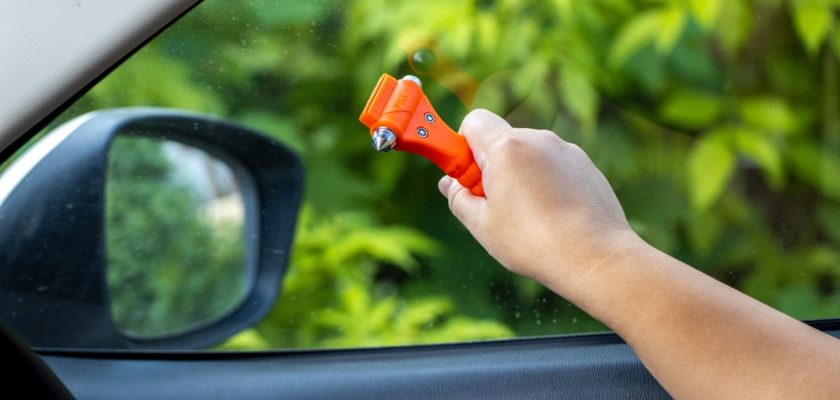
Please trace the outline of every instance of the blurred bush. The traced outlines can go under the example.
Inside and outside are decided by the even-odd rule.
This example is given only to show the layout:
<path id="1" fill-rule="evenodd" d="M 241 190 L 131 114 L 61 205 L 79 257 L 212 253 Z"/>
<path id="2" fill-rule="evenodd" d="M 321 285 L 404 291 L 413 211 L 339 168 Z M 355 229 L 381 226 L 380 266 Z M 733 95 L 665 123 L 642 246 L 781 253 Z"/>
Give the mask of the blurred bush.
<path id="1" fill-rule="evenodd" d="M 307 167 L 306 204 L 281 298 L 268 319 L 227 343 L 228 348 L 354 346 L 436 342 L 601 330 L 602 326 L 569 304 L 529 281 L 511 276 L 498 266 L 450 216 L 434 185 L 440 172 L 425 160 L 406 154 L 376 154 L 370 150 L 365 129 L 356 119 L 380 73 L 421 75 L 427 93 L 444 119 L 454 126 L 473 107 L 485 107 L 504 115 L 513 125 L 548 129 L 584 147 L 614 186 L 634 228 L 650 243 L 756 298 L 801 319 L 840 316 L 840 151 L 840 0 L 431 0 L 422 2 L 362 1 L 210 1 L 206 1 L 117 69 L 64 115 L 114 106 L 149 105 L 192 109 L 232 118 L 283 141 L 301 154 Z"/>

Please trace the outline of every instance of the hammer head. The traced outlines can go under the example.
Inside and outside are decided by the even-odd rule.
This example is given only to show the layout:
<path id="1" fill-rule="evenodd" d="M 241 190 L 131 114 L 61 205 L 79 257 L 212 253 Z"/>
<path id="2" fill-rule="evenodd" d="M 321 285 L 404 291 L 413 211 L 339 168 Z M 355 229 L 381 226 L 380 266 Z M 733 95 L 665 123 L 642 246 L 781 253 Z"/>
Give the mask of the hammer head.
<path id="1" fill-rule="evenodd" d="M 387 74 L 383 74 L 380 78 L 359 118 L 361 122 L 369 128 L 372 137 L 375 142 L 378 136 L 387 135 L 387 131 L 393 134 L 393 137 L 388 137 L 389 148 L 397 145 L 417 112 L 420 104 L 424 97 L 419 79 L 410 75 L 398 80 Z M 374 145 L 379 150 L 387 150 L 384 148 L 379 148 Z M 384 143 L 383 139 L 378 141 Z"/>
<path id="2" fill-rule="evenodd" d="M 400 150 L 420 155 L 430 160 L 448 175 L 458 180 L 465 188 L 469 188 L 473 194 L 483 196 L 483 187 L 481 183 L 481 172 L 474 159 L 466 139 L 455 132 L 444 123 L 423 93 L 420 80 L 410 75 L 398 80 L 384 73 L 379 80 L 359 119 L 365 125 L 369 128 L 372 138 L 371 143 L 377 151 Z"/>
<path id="3" fill-rule="evenodd" d="M 376 123 L 382 115 L 385 109 L 386 104 L 392 95 L 397 84 L 397 80 L 387 73 L 382 74 L 364 108 L 359 118 L 362 123 L 370 129 L 376 129 Z"/>

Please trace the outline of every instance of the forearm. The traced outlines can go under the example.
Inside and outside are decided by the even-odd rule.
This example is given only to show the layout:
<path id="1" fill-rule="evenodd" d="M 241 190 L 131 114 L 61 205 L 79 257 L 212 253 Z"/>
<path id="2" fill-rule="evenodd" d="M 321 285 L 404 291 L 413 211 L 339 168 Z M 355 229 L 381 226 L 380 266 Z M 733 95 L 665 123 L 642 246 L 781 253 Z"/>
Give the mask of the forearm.
<path id="1" fill-rule="evenodd" d="M 793 319 L 705 275 L 638 240 L 622 241 L 599 262 L 582 269 L 583 273 L 576 277 L 544 276 L 545 284 L 612 328 L 629 343 L 652 373 L 672 395 L 681 398 L 821 398 L 840 391 L 840 342 Z"/>
<path id="2" fill-rule="evenodd" d="M 840 393 L 840 342 L 782 314 L 742 294 L 647 245 L 632 232 L 621 207 L 608 182 L 580 147 L 563 141 L 551 132 L 513 129 L 503 119 L 487 111 L 474 110 L 460 127 L 481 167 L 486 197 L 476 197 L 448 177 L 438 185 L 456 216 L 495 258 L 513 272 L 534 278 L 611 327 L 629 343 L 656 378 L 672 395 L 682 398 L 818 398 Z"/>

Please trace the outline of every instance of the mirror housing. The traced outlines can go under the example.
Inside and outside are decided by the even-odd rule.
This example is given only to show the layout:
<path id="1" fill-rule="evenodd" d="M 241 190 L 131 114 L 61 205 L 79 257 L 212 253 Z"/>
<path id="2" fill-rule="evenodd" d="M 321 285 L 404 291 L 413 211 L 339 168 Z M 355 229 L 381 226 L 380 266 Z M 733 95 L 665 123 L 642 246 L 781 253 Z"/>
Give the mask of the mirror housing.
<path id="1" fill-rule="evenodd" d="M 127 108 L 93 112 L 73 119 L 48 134 L 13 163 L 0 178 L 0 317 L 34 347 L 46 348 L 175 349 L 196 349 L 211 346 L 254 324 L 269 311 L 278 295 L 281 280 L 287 265 L 302 193 L 303 167 L 298 157 L 283 145 L 251 130 L 219 119 L 178 111 L 150 108 Z M 243 301 L 221 318 L 171 335 L 149 339 L 131 338 L 120 332 L 113 322 L 106 278 L 105 189 L 110 145 L 116 135 L 140 135 L 178 141 L 200 149 L 230 164 L 242 184 L 243 196 L 251 206 L 246 212 L 246 267 L 251 270 Z"/>

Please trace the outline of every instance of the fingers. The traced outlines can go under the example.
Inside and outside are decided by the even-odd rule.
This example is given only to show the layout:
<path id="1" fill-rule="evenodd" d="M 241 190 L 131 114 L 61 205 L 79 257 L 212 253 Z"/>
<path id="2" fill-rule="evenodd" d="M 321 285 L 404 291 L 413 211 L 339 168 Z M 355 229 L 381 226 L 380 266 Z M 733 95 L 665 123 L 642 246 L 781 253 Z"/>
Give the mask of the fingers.
<path id="1" fill-rule="evenodd" d="M 453 214 L 465 227 L 474 232 L 480 219 L 480 216 L 484 206 L 484 198 L 473 195 L 469 190 L 465 188 L 456 180 L 448 176 L 444 176 L 438 183 L 438 187 L 440 191 L 448 200 L 449 207 Z"/>
<path id="2" fill-rule="evenodd" d="M 464 119 L 460 128 L 459 133 L 465 136 L 480 169 L 484 170 L 487 152 L 492 144 L 505 134 L 511 127 L 504 119 L 489 111 L 482 109 L 475 109 L 468 114 Z"/>

